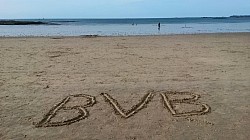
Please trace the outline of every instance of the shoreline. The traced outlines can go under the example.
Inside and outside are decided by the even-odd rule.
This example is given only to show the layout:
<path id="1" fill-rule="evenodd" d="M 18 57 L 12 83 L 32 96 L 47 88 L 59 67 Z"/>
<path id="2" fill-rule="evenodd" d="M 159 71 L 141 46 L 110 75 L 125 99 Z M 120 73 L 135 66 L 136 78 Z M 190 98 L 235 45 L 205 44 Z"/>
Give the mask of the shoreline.
<path id="1" fill-rule="evenodd" d="M 0 39 L 9 38 L 97 38 L 98 36 L 98 38 L 102 37 L 100 38 L 111 37 L 156 37 L 173 36 L 181 36 L 204 35 L 230 35 L 243 34 L 250 35 L 250 32 L 225 32 L 221 33 L 222 32 L 218 33 L 193 33 L 187 34 L 189 33 L 185 34 L 173 34 L 157 35 L 127 35 L 121 36 L 123 35 L 119 36 L 110 36 L 106 35 L 108 36 L 97 35 L 93 34 L 94 35 L 87 35 L 71 36 L 0 36 Z"/>

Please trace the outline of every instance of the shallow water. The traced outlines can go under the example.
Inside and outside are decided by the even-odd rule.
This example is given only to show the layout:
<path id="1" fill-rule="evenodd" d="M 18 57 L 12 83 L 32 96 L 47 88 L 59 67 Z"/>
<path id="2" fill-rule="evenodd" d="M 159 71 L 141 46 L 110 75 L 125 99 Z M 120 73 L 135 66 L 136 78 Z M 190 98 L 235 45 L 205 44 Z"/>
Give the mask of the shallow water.
<path id="1" fill-rule="evenodd" d="M 207 33 L 211 33 L 244 32 L 250 32 L 250 18 L 173 18 L 159 19 L 154 19 L 50 19 L 30 20 L 33 21 L 40 21 L 59 24 L 61 25 L 0 25 L 0 36 L 70 36 L 89 35 L 112 36 L 142 35 L 157 35 L 180 34 L 186 34 Z M 160 21 L 161 25 L 160 31 L 158 28 L 158 25 Z"/>

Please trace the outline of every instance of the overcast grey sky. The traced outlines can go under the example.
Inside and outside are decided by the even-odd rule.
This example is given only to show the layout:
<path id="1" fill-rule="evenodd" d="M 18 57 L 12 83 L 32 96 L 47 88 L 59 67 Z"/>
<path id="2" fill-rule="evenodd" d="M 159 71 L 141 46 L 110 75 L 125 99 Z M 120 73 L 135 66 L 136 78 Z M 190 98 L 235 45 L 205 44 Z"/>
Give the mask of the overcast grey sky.
<path id="1" fill-rule="evenodd" d="M 250 0 L 0 0 L 0 19 L 11 18 L 123 18 L 146 17 L 187 17 L 210 16 L 219 16 L 242 15 L 250 15 Z"/>

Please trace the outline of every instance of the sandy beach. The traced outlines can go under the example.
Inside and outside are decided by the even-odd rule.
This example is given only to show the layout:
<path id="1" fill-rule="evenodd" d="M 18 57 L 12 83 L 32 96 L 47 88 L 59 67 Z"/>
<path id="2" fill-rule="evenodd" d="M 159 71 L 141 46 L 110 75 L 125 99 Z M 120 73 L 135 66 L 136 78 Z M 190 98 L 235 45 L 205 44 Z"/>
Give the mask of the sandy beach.
<path id="1" fill-rule="evenodd" d="M 0 140 L 17 139 L 54 139 L 115 140 L 192 140 L 196 139 L 217 140 L 249 140 L 250 118 L 250 33 L 229 33 L 225 34 L 170 35 L 166 36 L 94 37 L 30 37 L 0 38 Z"/>

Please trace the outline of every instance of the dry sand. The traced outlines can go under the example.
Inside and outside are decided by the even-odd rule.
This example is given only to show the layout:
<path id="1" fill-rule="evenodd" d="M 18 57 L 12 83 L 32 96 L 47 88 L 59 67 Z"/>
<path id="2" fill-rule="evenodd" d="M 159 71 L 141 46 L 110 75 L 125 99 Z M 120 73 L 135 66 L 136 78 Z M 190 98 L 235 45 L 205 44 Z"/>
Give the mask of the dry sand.
<path id="1" fill-rule="evenodd" d="M 247 140 L 250 136 L 250 33 L 234 33 L 232 34 L 214 34 L 154 36 L 120 37 L 97 37 L 85 38 L 81 37 L 27 38 L 0 38 L 0 139 L 54 139 L 118 140 L 163 140 L 172 139 L 183 140 L 204 139 L 213 140 L 218 139 Z"/>

